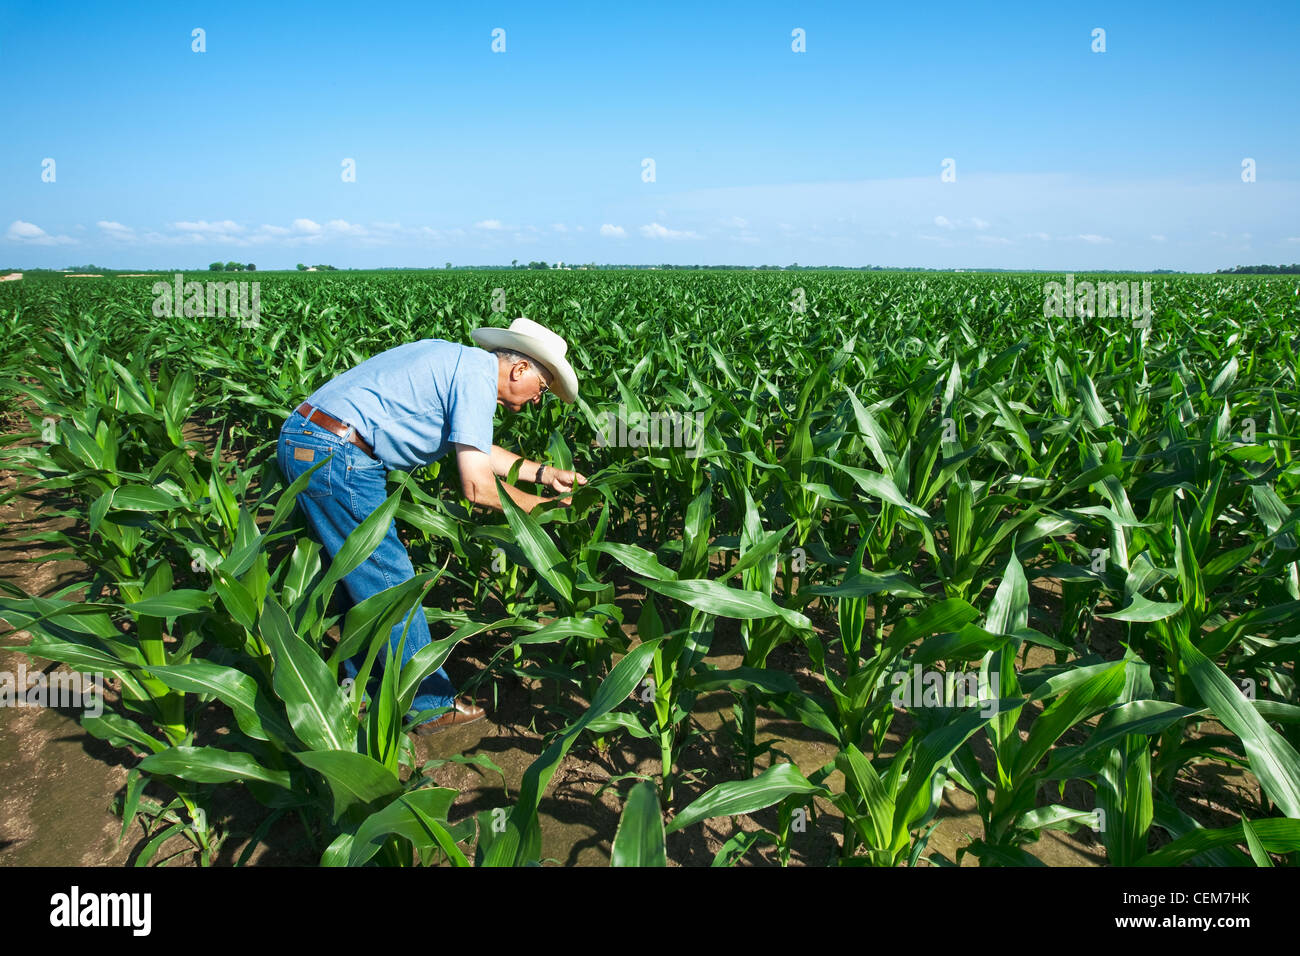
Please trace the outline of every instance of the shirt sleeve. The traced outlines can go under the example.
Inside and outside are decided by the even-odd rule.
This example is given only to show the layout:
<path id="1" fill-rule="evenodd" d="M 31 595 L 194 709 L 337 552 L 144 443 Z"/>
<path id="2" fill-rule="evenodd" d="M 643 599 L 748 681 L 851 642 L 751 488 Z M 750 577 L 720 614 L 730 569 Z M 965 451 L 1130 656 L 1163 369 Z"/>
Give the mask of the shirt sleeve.
<path id="1" fill-rule="evenodd" d="M 496 381 L 489 368 L 474 359 L 480 358 L 467 349 L 462 355 L 453 377 L 447 414 L 449 424 L 448 441 L 474 447 L 491 455 L 494 414 L 496 405 Z"/>

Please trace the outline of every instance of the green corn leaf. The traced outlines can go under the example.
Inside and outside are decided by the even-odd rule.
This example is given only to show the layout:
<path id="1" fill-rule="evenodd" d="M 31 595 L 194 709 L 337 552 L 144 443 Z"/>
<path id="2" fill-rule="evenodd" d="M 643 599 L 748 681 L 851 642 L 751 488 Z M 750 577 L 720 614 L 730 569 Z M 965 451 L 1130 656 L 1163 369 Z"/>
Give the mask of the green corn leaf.
<path id="1" fill-rule="evenodd" d="M 844 775 L 847 787 L 851 784 L 853 792 L 863 801 L 870 822 L 873 848 L 880 850 L 888 848 L 891 843 L 891 829 L 895 811 L 893 796 L 865 756 L 854 745 L 849 744 L 838 753 L 834 764 Z"/>
<path id="2" fill-rule="evenodd" d="M 610 865 L 620 867 L 667 866 L 664 828 L 656 788 L 646 780 L 635 784 L 629 794 L 612 844 Z"/>
<path id="3" fill-rule="evenodd" d="M 663 581 L 673 581 L 677 579 L 677 572 L 662 565 L 654 554 L 640 547 L 610 542 L 603 542 L 589 545 L 589 550 L 599 551 L 610 555 L 632 571 L 643 576 Z"/>
<path id="4" fill-rule="evenodd" d="M 1211 850 L 1247 843 L 1243 825 L 1239 823 L 1226 828 L 1214 830 L 1196 830 L 1177 839 L 1138 860 L 1135 865 L 1165 867 L 1180 866 Z M 1288 818 L 1267 818 L 1250 822 L 1256 838 L 1265 850 L 1278 853 L 1289 853 L 1300 849 L 1300 819 Z"/>
<path id="5" fill-rule="evenodd" d="M 1262 841 L 1248 819 L 1243 817 L 1241 824 L 1243 834 L 1246 840 L 1250 855 L 1257 867 L 1266 868 L 1271 868 L 1273 864 Z"/>
<path id="6" fill-rule="evenodd" d="M 1148 623 L 1166 619 L 1183 610 L 1184 605 L 1180 603 L 1164 602 L 1154 602 L 1136 593 L 1125 607 L 1117 611 L 1098 614 L 1098 617 L 1123 621 Z"/>
<path id="7" fill-rule="evenodd" d="M 238 781 L 259 781 L 286 788 L 290 787 L 290 775 L 287 771 L 266 769 L 249 754 L 222 750 L 212 747 L 175 746 L 145 757 L 139 765 L 140 769 L 152 774 L 172 776 L 198 783 L 222 783 Z"/>
<path id="8" fill-rule="evenodd" d="M 571 565 L 563 559 L 553 541 L 531 516 L 518 507 L 504 490 L 504 486 L 498 477 L 497 486 L 504 512 L 519 547 L 531 566 L 558 598 L 571 608 L 574 601 L 574 582 L 576 575 Z"/>
<path id="9" fill-rule="evenodd" d="M 426 590 L 441 576 L 441 571 L 423 573 L 369 597 L 349 609 L 344 621 L 342 638 L 329 658 L 330 666 L 336 670 L 341 661 L 349 659 L 362 647 L 367 647 L 379 635 L 388 634 L 392 628 L 407 617 L 412 607 L 417 606 Z"/>
<path id="10" fill-rule="evenodd" d="M 1034 722 L 1028 738 L 1018 752 L 1010 772 L 1013 779 L 1020 780 L 1029 774 L 1060 736 L 1077 723 L 1116 701 L 1124 688 L 1126 662 L 1119 661 L 1057 698 Z"/>
<path id="11" fill-rule="evenodd" d="M 125 747 L 129 744 L 134 744 L 146 752 L 157 753 L 166 749 L 167 745 L 152 736 L 135 722 L 116 714 L 107 712 L 97 716 L 83 716 L 80 720 L 81 726 L 93 736 L 119 747 Z"/>
<path id="12" fill-rule="evenodd" d="M 346 849 L 346 861 L 348 866 L 362 866 L 380 850 L 387 836 L 395 834 L 411 841 L 416 847 L 427 846 L 429 840 L 434 839 L 427 825 L 429 820 L 444 823 L 457 791 L 447 788 L 422 788 L 399 796 L 381 810 L 369 816 L 359 828 Z"/>
<path id="13" fill-rule="evenodd" d="M 1288 817 L 1300 818 L 1300 756 L 1291 744 L 1266 722 L 1227 675 L 1193 646 L 1185 635 L 1177 633 L 1176 638 L 1182 663 L 1189 678 L 1216 718 L 1240 738 L 1250 759 L 1251 768 L 1266 793 Z"/>
<path id="14" fill-rule="evenodd" d="M 331 750 L 295 752 L 295 757 L 306 766 L 320 773 L 329 785 L 334 801 L 333 820 L 338 823 L 351 809 L 365 807 L 401 791 L 401 783 L 391 770 L 371 757 L 353 751 Z"/>
<path id="15" fill-rule="evenodd" d="M 226 610 L 236 622 L 249 631 L 255 630 L 258 605 L 254 597 L 241 582 L 222 571 L 216 570 L 212 578 L 213 587 Z"/>
<path id="16" fill-rule="evenodd" d="M 1013 546 L 1003 577 L 996 591 L 987 615 L 986 630 L 994 634 L 1012 636 L 1028 628 L 1028 585 Z"/>
<path id="17" fill-rule="evenodd" d="M 265 696 L 254 678 L 233 668 L 201 660 L 192 660 L 183 664 L 151 667 L 149 672 L 173 690 L 214 696 L 230 707 L 241 730 L 249 736 L 259 740 L 274 740 L 282 746 L 293 739 L 292 731 L 275 705 Z"/>
<path id="18" fill-rule="evenodd" d="M 803 614 L 778 606 L 767 594 L 728 587 L 724 582 L 710 579 L 695 579 L 683 581 L 658 581 L 638 577 L 638 582 L 655 592 L 684 603 L 708 614 L 736 619 L 751 620 L 769 617 L 778 617 L 795 629 L 808 631 L 812 630 L 812 624 Z"/>
<path id="19" fill-rule="evenodd" d="M 863 493 L 896 506 L 926 522 L 930 520 L 927 512 L 907 501 L 898 488 L 889 477 L 840 463 L 827 458 L 815 457 L 812 461 L 829 465 L 850 476 Z"/>
<path id="20" fill-rule="evenodd" d="M 156 596 L 123 605 L 139 616 L 170 618 L 211 608 L 212 597 L 208 592 L 191 589 L 178 589 Z"/>
<path id="21" fill-rule="evenodd" d="M 827 788 L 810 783 L 793 764 L 781 763 L 769 768 L 756 777 L 746 780 L 724 782 L 712 788 L 679 813 L 668 826 L 666 832 L 672 833 L 705 819 L 750 813 L 777 803 L 789 796 L 797 794 L 830 797 Z"/>
<path id="22" fill-rule="evenodd" d="M 352 722 L 344 696 L 324 663 L 312 648 L 295 634 L 288 616 L 273 596 L 268 596 L 260 620 L 259 631 L 271 649 L 274 660 L 273 685 L 276 693 L 284 703 L 290 723 L 299 739 L 312 750 L 355 750 L 356 743 L 350 729 Z"/>
<path id="23" fill-rule="evenodd" d="M 148 513 L 177 510 L 185 507 L 184 503 L 169 494 L 154 486 L 134 485 L 124 485 L 116 488 L 112 493 L 111 507 L 117 510 L 136 511 Z"/>

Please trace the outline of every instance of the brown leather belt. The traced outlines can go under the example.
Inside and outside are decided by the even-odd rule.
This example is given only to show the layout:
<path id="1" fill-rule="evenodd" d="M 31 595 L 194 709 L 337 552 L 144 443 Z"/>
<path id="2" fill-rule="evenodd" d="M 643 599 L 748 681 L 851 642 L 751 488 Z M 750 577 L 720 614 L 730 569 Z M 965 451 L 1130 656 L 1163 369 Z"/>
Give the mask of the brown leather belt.
<path id="1" fill-rule="evenodd" d="M 375 458 L 372 447 L 359 436 L 354 428 L 336 419 L 319 409 L 315 409 L 305 401 L 295 410 L 309 420 L 341 438 L 348 438 L 369 457 Z"/>

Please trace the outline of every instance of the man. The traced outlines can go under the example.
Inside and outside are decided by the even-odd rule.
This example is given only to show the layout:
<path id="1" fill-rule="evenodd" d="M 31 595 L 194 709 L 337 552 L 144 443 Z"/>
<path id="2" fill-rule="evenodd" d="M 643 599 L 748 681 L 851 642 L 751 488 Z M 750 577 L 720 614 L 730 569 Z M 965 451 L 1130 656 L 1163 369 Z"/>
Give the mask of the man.
<path id="1" fill-rule="evenodd" d="M 454 447 L 464 496 L 475 504 L 503 510 L 494 476 L 506 477 L 518 456 L 492 443 L 495 404 L 517 413 L 527 404 L 537 405 L 548 390 L 567 402 L 576 400 L 578 377 L 566 359 L 567 344 L 561 336 L 526 318 L 517 318 L 508 329 L 480 328 L 471 334 L 480 349 L 432 338 L 399 346 L 371 358 L 322 386 L 292 413 L 281 428 L 277 463 L 289 482 L 332 454 L 331 462 L 314 473 L 298 499 L 315 534 L 332 558 L 349 534 L 386 500 L 386 475 L 390 469 L 409 470 L 437 460 Z M 414 568 L 393 523 L 372 555 L 342 580 L 353 604 L 413 577 Z M 460 699 L 442 668 L 424 680 L 413 702 L 414 712 L 451 707 L 446 714 L 418 725 L 413 732 L 422 735 L 483 718 L 484 709 Z M 524 460 L 518 475 L 565 495 L 587 481 L 583 475 Z M 412 610 L 402 657 L 403 665 L 432 639 L 420 606 Z M 546 499 L 504 484 L 513 501 L 527 512 Z M 360 652 L 344 668 L 354 679 L 365 654 Z M 389 644 L 395 653 L 406 622 L 394 626 Z M 375 668 L 382 668 L 382 651 Z"/>

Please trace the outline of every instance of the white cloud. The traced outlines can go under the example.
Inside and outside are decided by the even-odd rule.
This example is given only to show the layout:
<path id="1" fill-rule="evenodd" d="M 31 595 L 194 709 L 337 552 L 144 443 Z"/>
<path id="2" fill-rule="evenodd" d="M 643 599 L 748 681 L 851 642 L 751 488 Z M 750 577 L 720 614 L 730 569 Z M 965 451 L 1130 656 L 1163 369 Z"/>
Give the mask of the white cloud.
<path id="1" fill-rule="evenodd" d="M 186 221 L 173 223 L 174 228 L 183 232 L 223 235 L 230 234 L 236 234 L 243 231 L 243 227 L 233 221 L 227 220 L 216 222 L 211 222 L 201 220 L 192 222 Z"/>
<path id="2" fill-rule="evenodd" d="M 300 218 L 293 221 L 293 228 L 299 232 L 315 234 L 321 232 L 321 226 L 312 220 L 304 218 Z"/>
<path id="3" fill-rule="evenodd" d="M 743 229 L 747 228 L 749 224 L 748 220 L 738 216 L 734 216 L 722 221 L 721 225 L 734 228 Z"/>
<path id="4" fill-rule="evenodd" d="M 1080 234 L 1074 238 L 1090 244 L 1104 244 L 1111 243 L 1113 240 L 1107 237 L 1095 234 Z"/>
<path id="5" fill-rule="evenodd" d="M 1161 242 L 1166 242 L 1166 236 L 1162 234 L 1153 234 L 1149 236 L 1150 241 Z"/>
<path id="6" fill-rule="evenodd" d="M 989 228 L 990 224 L 988 221 L 975 217 L 951 220 L 945 216 L 940 215 L 934 217 L 933 222 L 936 226 L 949 230 L 971 228 L 982 230 Z"/>
<path id="7" fill-rule="evenodd" d="M 627 235 L 623 227 L 609 224 L 603 224 L 600 228 L 600 235 L 607 237 L 615 237 L 622 238 Z"/>
<path id="8" fill-rule="evenodd" d="M 700 235 L 692 231 L 671 230 L 655 222 L 648 225 L 641 226 L 639 230 L 643 236 L 650 238 L 676 240 L 685 239 L 702 239 Z"/>
<path id="9" fill-rule="evenodd" d="M 1212 231 L 1208 234 L 1214 238 L 1224 239 L 1228 238 L 1227 234 L 1223 232 L 1219 231 Z"/>
<path id="10" fill-rule="evenodd" d="M 505 229 L 501 221 L 496 219 L 487 219 L 474 224 L 476 228 L 494 231 L 499 231 Z"/>
<path id="11" fill-rule="evenodd" d="M 564 233 L 568 231 L 568 227 L 562 223 L 555 223 L 551 226 L 553 230 L 560 233 Z"/>
<path id="12" fill-rule="evenodd" d="M 97 225 L 109 238 L 120 241 L 132 241 L 136 239 L 135 233 L 132 228 L 115 221 L 102 221 L 97 221 Z"/>
<path id="13" fill-rule="evenodd" d="M 1025 238 L 1030 238 L 1042 241 L 1050 241 L 1052 237 L 1048 233 L 1042 232 L 1027 233 Z"/>
<path id="14" fill-rule="evenodd" d="M 329 221 L 326 225 L 326 230 L 332 234 L 360 237 L 366 236 L 369 234 L 365 227 L 358 224 L 353 224 L 341 219 L 335 219 Z"/>
<path id="15" fill-rule="evenodd" d="M 991 245 L 1006 245 L 1013 244 L 1012 240 L 1006 238 L 988 235 L 980 235 L 975 237 L 978 242 Z"/>
<path id="16" fill-rule="evenodd" d="M 10 226 L 6 234 L 6 240 L 24 242 L 37 245 L 57 245 L 76 244 L 77 240 L 65 235 L 50 235 L 34 224 L 20 220 L 15 220 Z"/>
<path id="17" fill-rule="evenodd" d="M 1291 243 L 1300 243 L 1300 235 L 1295 237 L 1287 237 L 1284 241 Z"/>

